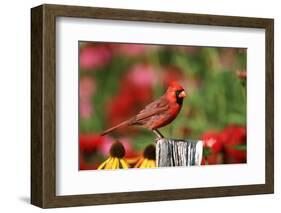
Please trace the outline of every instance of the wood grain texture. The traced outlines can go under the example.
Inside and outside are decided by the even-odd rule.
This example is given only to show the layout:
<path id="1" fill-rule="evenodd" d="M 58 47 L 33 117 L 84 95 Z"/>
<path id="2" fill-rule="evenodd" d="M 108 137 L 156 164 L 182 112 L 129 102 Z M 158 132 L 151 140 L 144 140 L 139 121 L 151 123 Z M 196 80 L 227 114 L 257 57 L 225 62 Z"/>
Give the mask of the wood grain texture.
<path id="1" fill-rule="evenodd" d="M 33 11 L 31 15 L 31 203 L 36 204 L 34 205 L 42 206 L 43 202 L 43 190 L 42 186 L 43 174 L 42 162 L 43 150 L 42 143 L 43 145 L 42 136 L 42 73 L 42 64 L 43 56 L 42 52 L 43 48 L 43 44 L 42 39 L 43 39 L 42 18 L 42 5 Z"/>
<path id="2" fill-rule="evenodd" d="M 172 139 L 162 138 L 156 141 L 156 163 L 157 167 L 164 167 L 187 166 L 197 166 L 201 165 L 201 163 L 203 152 L 203 142 L 199 140 L 200 141 L 177 139 Z"/>
<path id="3" fill-rule="evenodd" d="M 31 9 L 31 23 L 32 27 L 31 32 L 31 203 L 42 208 L 89 205 L 140 202 L 183 199 L 257 194 L 272 193 L 274 188 L 274 143 L 274 123 L 273 116 L 274 96 L 273 82 L 274 76 L 273 72 L 274 58 L 274 35 L 273 37 L 274 25 L 272 19 L 209 15 L 146 11 L 118 9 L 100 8 L 83 7 L 59 5 L 42 5 Z M 202 25 L 259 28 L 266 29 L 266 139 L 266 183 L 258 185 L 216 187 L 189 189 L 177 189 L 153 191 L 112 193 L 101 194 L 56 196 L 56 68 L 55 40 L 56 32 L 56 18 L 60 17 L 88 18 L 133 21 L 139 21 L 165 23 L 190 24 Z"/>
<path id="4" fill-rule="evenodd" d="M 265 144 L 266 142 L 265 150 L 266 162 L 265 166 L 266 176 L 266 182 L 267 190 L 273 193 L 274 191 L 274 20 L 271 20 L 266 27 L 266 59 L 265 57 L 266 65 L 266 104 L 265 102 L 266 110 L 266 129 Z"/>
<path id="5" fill-rule="evenodd" d="M 56 153 L 55 151 L 56 139 L 55 135 L 56 125 L 56 95 L 55 90 L 56 86 L 55 71 L 55 18 L 43 5 L 32 9 L 31 14 L 32 30 L 31 45 L 32 53 L 31 57 L 32 77 L 32 97 L 31 106 L 32 122 L 31 135 L 32 139 L 31 152 L 31 177 L 31 203 L 44 208 L 48 206 L 48 205 L 55 196 Z"/>

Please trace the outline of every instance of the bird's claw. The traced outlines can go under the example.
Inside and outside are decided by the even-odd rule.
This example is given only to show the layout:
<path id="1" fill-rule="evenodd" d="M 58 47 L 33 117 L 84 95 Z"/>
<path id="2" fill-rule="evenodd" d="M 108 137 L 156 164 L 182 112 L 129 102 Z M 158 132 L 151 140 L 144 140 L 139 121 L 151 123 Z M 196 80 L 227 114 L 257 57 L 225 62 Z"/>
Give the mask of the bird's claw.
<path id="1" fill-rule="evenodd" d="M 157 143 L 157 141 L 158 141 L 164 138 L 164 137 L 160 132 L 160 131 L 156 129 L 152 131 L 157 135 L 155 136 L 157 136 L 155 140 L 155 143 Z"/>
<path id="2" fill-rule="evenodd" d="M 163 138 L 157 137 L 155 139 L 155 143 L 159 142 L 158 141 L 162 139 Z"/>

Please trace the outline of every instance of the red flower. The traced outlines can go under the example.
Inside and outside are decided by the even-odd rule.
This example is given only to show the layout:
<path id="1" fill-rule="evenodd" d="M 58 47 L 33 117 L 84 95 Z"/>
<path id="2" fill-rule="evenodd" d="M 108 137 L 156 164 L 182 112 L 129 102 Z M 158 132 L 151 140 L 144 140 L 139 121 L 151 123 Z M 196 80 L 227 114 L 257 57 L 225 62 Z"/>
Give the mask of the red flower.
<path id="1" fill-rule="evenodd" d="M 218 153 L 222 150 L 223 146 L 219 133 L 218 133 L 214 131 L 210 131 L 205 133 L 201 136 L 202 141 L 203 139 L 204 147 L 209 148 L 212 152 L 213 153 Z"/>
<path id="2" fill-rule="evenodd" d="M 82 155 L 80 155 L 79 158 L 79 170 L 94 170 L 98 168 L 99 164 L 97 163 L 87 163 Z"/>
<path id="3" fill-rule="evenodd" d="M 108 126 L 110 126 L 114 125 L 123 121 L 133 114 L 134 114 L 134 96 L 128 92 L 123 92 L 125 93 L 118 94 L 117 96 L 113 97 L 107 105 L 108 109 L 107 110 L 107 116 Z"/>
<path id="4" fill-rule="evenodd" d="M 94 134 L 90 133 L 92 134 L 80 134 L 79 141 L 79 152 L 80 150 L 79 157 L 79 169 L 82 170 L 89 170 L 96 169 L 98 166 L 98 162 L 97 162 L 92 158 L 97 152 L 99 148 L 103 142 L 103 138 L 101 136 Z"/>
<path id="5" fill-rule="evenodd" d="M 112 126 L 123 121 L 131 116 L 135 114 L 145 105 L 152 100 L 153 88 L 152 88 L 156 80 L 155 71 L 151 66 L 144 64 L 139 64 L 134 66 L 130 69 L 125 77 L 121 82 L 119 91 L 115 97 L 113 97 L 107 105 L 108 106 L 107 113 L 107 119 L 109 122 L 108 126 Z M 116 131 L 122 132 L 122 128 Z"/>
<path id="6" fill-rule="evenodd" d="M 96 150 L 101 145 L 103 141 L 103 137 L 100 136 L 95 134 L 80 134 L 79 141 L 79 145 L 80 151 L 87 153 L 90 153 Z"/>
<path id="7" fill-rule="evenodd" d="M 204 157 L 203 157 L 201 161 L 201 165 L 206 165 L 206 161 Z"/>
<path id="8" fill-rule="evenodd" d="M 223 162 L 223 157 L 222 153 L 218 153 L 214 154 L 211 154 L 207 156 L 203 157 L 205 158 L 204 161 L 205 165 L 209 165 L 222 164 Z M 202 165 L 204 165 L 203 163 Z"/>
<path id="9" fill-rule="evenodd" d="M 206 164 L 217 164 L 222 163 L 222 153 L 221 153 L 223 146 L 219 133 L 218 133 L 214 131 L 211 131 L 204 133 L 201 138 L 203 140 L 204 152 L 204 158 L 203 163 Z"/>
<path id="10" fill-rule="evenodd" d="M 225 161 L 228 163 L 245 163 L 246 161 L 246 128 L 242 126 L 233 125 L 229 125 L 231 126 L 226 127 L 221 134 L 221 138 L 224 144 L 225 153 L 226 153 L 225 157 Z"/>

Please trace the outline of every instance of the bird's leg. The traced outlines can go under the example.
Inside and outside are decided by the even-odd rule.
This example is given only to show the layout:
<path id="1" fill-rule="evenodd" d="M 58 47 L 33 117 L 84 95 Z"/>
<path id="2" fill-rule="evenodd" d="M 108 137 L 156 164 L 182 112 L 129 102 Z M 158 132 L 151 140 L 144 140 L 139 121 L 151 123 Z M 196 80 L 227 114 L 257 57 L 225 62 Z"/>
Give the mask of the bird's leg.
<path id="1" fill-rule="evenodd" d="M 156 135 L 157 136 L 156 141 L 160 139 L 164 138 L 164 137 L 159 130 L 155 129 L 153 131 Z"/>

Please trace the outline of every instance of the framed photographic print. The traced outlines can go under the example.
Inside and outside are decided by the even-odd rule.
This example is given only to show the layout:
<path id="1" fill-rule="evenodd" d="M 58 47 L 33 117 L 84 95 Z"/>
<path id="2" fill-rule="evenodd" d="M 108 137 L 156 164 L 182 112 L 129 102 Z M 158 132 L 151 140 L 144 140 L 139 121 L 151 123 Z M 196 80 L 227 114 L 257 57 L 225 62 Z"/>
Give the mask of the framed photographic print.
<path id="1" fill-rule="evenodd" d="M 138 202 L 274 193 L 274 114 L 273 110 L 274 76 L 274 23 L 272 19 L 176 13 L 57 5 L 42 5 L 31 9 L 31 122 L 31 203 L 42 208 Z"/>

